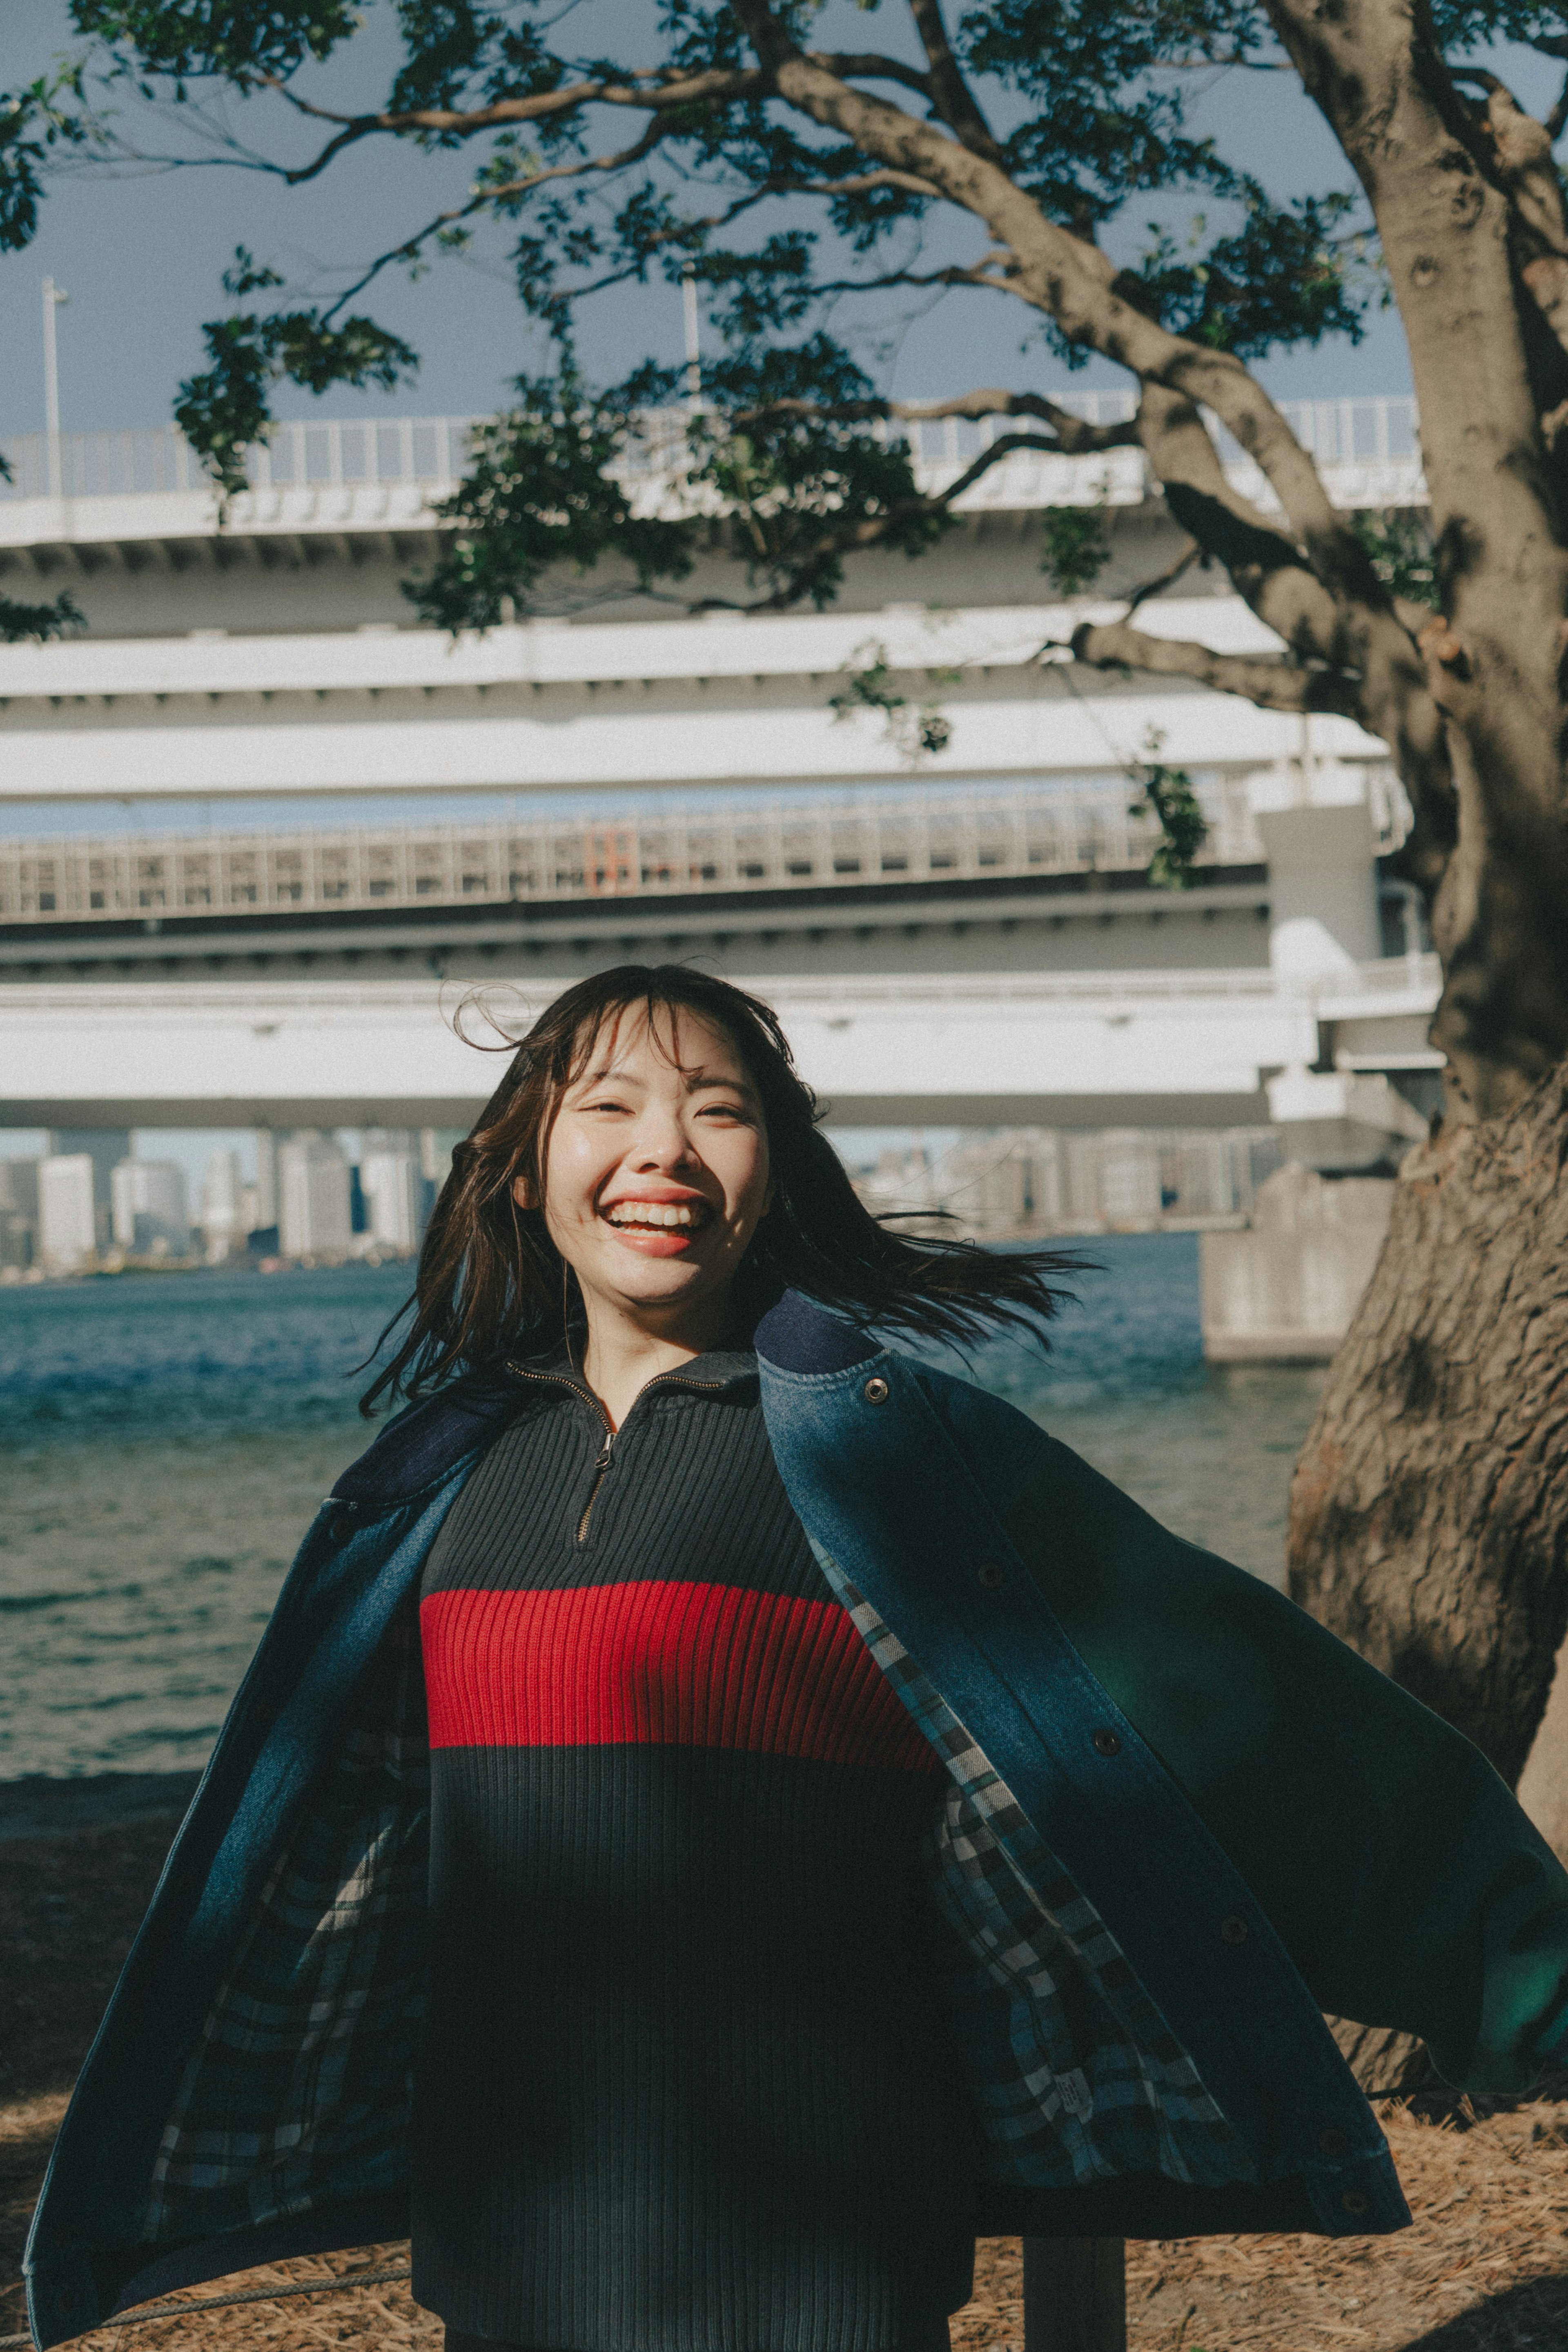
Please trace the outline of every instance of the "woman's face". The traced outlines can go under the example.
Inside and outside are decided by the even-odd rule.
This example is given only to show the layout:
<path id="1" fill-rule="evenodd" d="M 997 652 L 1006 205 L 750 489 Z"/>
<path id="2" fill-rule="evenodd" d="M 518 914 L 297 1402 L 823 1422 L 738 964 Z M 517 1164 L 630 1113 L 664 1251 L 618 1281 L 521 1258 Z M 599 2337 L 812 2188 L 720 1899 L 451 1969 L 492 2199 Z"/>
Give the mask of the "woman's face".
<path id="1" fill-rule="evenodd" d="M 639 1006 L 605 1022 L 580 1074 L 561 1097 L 547 1141 L 543 1208 L 548 1232 L 580 1284 L 591 1320 L 603 1308 L 675 1337 L 687 1312 L 706 1325 L 721 1304 L 770 1197 L 768 1150 L 760 1102 L 734 1045 L 726 1034 L 690 1013 L 655 1015 L 653 1029 Z M 524 1179 L 516 1193 L 523 1206 L 533 1205 Z"/>

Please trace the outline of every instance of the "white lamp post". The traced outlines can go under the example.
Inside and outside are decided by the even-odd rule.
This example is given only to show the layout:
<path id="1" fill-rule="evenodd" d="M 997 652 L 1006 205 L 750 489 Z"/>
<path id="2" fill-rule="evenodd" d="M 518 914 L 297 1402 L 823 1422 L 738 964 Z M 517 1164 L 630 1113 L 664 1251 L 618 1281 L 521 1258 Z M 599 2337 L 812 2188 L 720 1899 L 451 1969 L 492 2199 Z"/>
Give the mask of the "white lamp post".
<path id="1" fill-rule="evenodd" d="M 686 386 L 688 402 L 694 409 L 699 406 L 701 398 L 700 327 L 696 282 L 693 265 L 689 262 L 684 266 L 683 276 L 686 357 Z"/>
<path id="2" fill-rule="evenodd" d="M 45 375 L 47 494 L 56 499 L 63 496 L 63 484 L 56 320 L 57 309 L 69 300 L 68 294 L 57 287 L 51 277 L 44 277 L 43 287 L 44 370 Z"/>

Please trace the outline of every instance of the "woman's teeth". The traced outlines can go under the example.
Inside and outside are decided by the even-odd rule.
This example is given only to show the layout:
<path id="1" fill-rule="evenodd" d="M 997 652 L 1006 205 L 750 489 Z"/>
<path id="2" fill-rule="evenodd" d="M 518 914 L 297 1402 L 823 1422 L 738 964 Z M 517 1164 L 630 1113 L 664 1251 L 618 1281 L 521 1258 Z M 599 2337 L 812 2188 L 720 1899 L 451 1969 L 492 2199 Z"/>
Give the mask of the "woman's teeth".
<path id="1" fill-rule="evenodd" d="M 690 1227 L 696 1222 L 693 1208 L 684 1204 L 662 1204 L 652 1202 L 620 1202 L 612 1205 L 604 1213 L 611 1223 L 625 1225 L 632 1224 L 657 1227 Z"/>

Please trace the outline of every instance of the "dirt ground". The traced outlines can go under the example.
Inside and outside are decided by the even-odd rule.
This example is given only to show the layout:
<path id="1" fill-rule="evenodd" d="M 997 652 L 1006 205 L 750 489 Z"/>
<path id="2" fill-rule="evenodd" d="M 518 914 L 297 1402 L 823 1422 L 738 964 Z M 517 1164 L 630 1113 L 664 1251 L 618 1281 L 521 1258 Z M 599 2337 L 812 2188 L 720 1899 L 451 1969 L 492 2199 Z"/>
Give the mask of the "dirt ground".
<path id="1" fill-rule="evenodd" d="M 1396 2237 L 1339 2241 L 1282 2236 L 1129 2244 L 1127 2254 L 1129 2352 L 1568 2352 L 1568 2097 L 1526 2102 L 1476 2119 L 1466 2109 L 1435 2120 L 1393 2101 L 1381 2109 L 1416 2224 Z M 0 1818 L 0 2340 L 25 2326 L 18 2275 L 26 2224 L 69 2088 L 162 1864 L 184 1788 L 164 1804 L 140 1788 L 125 1819 L 103 1806 L 78 1806 L 72 1820 Z M 372 2279 L 371 2273 L 406 2270 L 407 2248 L 399 2244 L 292 2262 L 191 2290 L 164 2315 L 81 2337 L 83 2352 L 313 2352 L 365 2342 L 396 2352 L 441 2352 L 441 2325 L 412 2304 L 405 2278 Z M 954 2352 L 1022 2352 L 1021 2263 L 1018 2241 L 993 2240 L 979 2247 L 975 2299 L 953 2322 Z M 198 2311 L 210 2297 L 255 2296 Z"/>

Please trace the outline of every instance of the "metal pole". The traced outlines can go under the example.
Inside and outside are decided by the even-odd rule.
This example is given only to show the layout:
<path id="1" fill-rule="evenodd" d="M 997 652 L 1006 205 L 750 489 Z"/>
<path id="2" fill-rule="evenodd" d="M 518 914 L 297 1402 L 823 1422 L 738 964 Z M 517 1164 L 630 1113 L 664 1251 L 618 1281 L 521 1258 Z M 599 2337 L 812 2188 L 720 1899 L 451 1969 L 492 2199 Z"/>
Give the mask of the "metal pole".
<path id="1" fill-rule="evenodd" d="M 688 402 L 694 408 L 699 404 L 701 397 L 700 330 L 696 283 L 693 265 L 689 262 L 684 266 L 683 276 L 686 361 L 686 386 Z"/>
<path id="2" fill-rule="evenodd" d="M 1023 2242 L 1023 2352 L 1127 2352 L 1124 2242 L 1120 2239 L 1025 2239 Z"/>
<path id="3" fill-rule="evenodd" d="M 56 320 L 57 310 L 70 299 L 47 275 L 42 280 L 47 452 L 47 495 L 58 499 L 63 494 L 63 484 Z"/>

